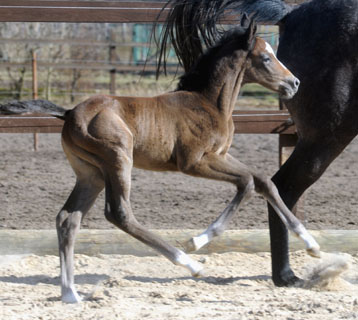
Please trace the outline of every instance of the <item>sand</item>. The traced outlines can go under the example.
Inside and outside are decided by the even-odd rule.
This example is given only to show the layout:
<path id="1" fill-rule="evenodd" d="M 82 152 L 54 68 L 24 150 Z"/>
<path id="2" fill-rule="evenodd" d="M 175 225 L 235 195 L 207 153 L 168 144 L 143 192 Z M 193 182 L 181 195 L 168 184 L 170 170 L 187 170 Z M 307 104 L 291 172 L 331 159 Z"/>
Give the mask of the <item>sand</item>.
<path id="1" fill-rule="evenodd" d="M 206 276 L 200 279 L 191 278 L 186 270 L 174 266 L 162 257 L 143 257 L 108 255 L 92 256 L 76 255 L 76 280 L 78 291 L 86 300 L 77 305 L 65 305 L 60 301 L 59 272 L 58 256 L 0 256 L 0 319 L 108 319 L 313 319 L 358 319 L 358 255 L 352 255 L 350 267 L 338 277 L 325 282 L 317 281 L 317 274 L 336 277 L 323 262 L 309 258 L 304 252 L 293 252 L 292 265 L 297 274 L 312 281 L 304 288 L 276 288 L 271 282 L 270 253 L 253 254 L 233 253 L 192 256 L 205 264 Z M 18 134 L 2 134 L 0 142 L 0 229 L 53 229 L 56 215 L 73 187 L 75 178 L 61 150 L 59 134 L 40 135 L 40 149 L 37 153 L 32 151 L 32 135 Z M 231 199 L 235 191 L 231 185 L 174 174 L 157 173 L 133 170 L 132 205 L 138 220 L 151 229 L 203 229 L 212 221 Z M 305 209 L 308 229 L 357 229 L 358 225 L 358 142 L 357 138 L 327 171 L 317 184 L 310 188 L 305 197 Z M 236 137 L 231 152 L 238 158 L 270 176 L 277 170 L 277 136 L 241 135 Z M 239 212 L 230 225 L 229 229 L 267 229 L 266 202 L 256 195 Z M 107 229 L 113 227 L 103 218 L 103 193 L 81 227 Z"/>
<path id="2" fill-rule="evenodd" d="M 341 276 L 324 285 L 317 283 L 309 288 L 276 288 L 270 278 L 270 260 L 269 253 L 250 254 L 238 253 L 224 253 L 226 254 L 192 255 L 194 259 L 200 260 L 205 266 L 206 276 L 199 279 L 192 278 L 187 271 L 170 263 L 162 257 L 138 257 L 127 255 L 101 255 L 92 257 L 76 254 L 76 280 L 78 291 L 84 299 L 79 305 L 67 305 L 60 302 L 59 271 L 58 257 L 54 256 L 39 257 L 34 255 L 14 257 L 1 257 L 0 270 L 0 311 L 1 319 L 87 319 L 258 319 L 354 319 L 358 318 L 358 256 L 349 256 L 351 263 L 349 268 Z M 308 257 L 302 250 L 291 254 L 292 264 L 301 276 L 308 278 L 318 260 Z"/>

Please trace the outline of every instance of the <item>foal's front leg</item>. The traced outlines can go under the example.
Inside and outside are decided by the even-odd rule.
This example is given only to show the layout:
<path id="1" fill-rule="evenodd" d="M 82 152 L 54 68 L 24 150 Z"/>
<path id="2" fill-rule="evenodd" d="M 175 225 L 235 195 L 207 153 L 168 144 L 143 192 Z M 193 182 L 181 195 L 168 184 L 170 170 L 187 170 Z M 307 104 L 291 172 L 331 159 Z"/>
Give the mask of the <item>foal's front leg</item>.
<path id="1" fill-rule="evenodd" d="M 304 226 L 294 215 L 288 208 L 281 198 L 277 189 L 274 183 L 267 177 L 262 176 L 254 173 L 255 190 L 265 198 L 270 204 L 287 228 L 291 231 L 305 243 L 308 254 L 314 257 L 320 257 L 320 248 L 318 244 L 312 236 L 306 229 Z"/>
<path id="2" fill-rule="evenodd" d="M 254 189 L 254 185 L 252 177 L 247 166 L 237 161 L 228 154 L 224 156 L 219 156 L 215 154 L 208 154 L 202 159 L 200 163 L 189 171 L 185 172 L 192 175 L 199 176 L 215 180 L 226 181 L 235 184 L 237 188 L 237 192 L 233 199 L 230 203 L 213 223 L 201 234 L 192 238 L 184 244 L 185 249 L 190 252 L 198 250 L 210 242 L 213 238 L 222 234 L 226 230 L 229 223 L 238 210 L 240 204 L 245 200 L 249 199 Z"/>
<path id="3" fill-rule="evenodd" d="M 253 188 L 253 184 L 249 181 L 246 186 L 238 187 L 238 191 L 230 203 L 213 223 L 212 222 L 205 231 L 199 235 L 192 238 L 184 244 L 184 246 L 187 252 L 192 252 L 198 250 L 207 244 L 212 241 L 213 238 L 222 234 L 227 228 L 229 223 L 234 215 L 238 210 L 240 204 L 245 200 L 249 199 L 251 195 Z"/>
<path id="4" fill-rule="evenodd" d="M 253 189 L 265 197 L 273 207 L 280 218 L 291 231 L 300 238 L 305 243 L 307 251 L 311 256 L 320 257 L 319 246 L 315 240 L 308 232 L 302 224 L 287 207 L 279 196 L 277 189 L 273 183 L 269 178 L 253 173 L 244 165 L 228 154 L 224 155 L 208 154 L 201 159 L 202 160 L 185 173 L 197 176 L 218 180 L 230 182 L 237 186 L 238 192 L 233 200 L 220 216 L 208 228 L 205 232 L 198 236 L 191 239 L 191 248 L 198 249 L 210 241 L 213 237 L 222 233 L 233 215 L 237 210 L 240 203 Z"/>

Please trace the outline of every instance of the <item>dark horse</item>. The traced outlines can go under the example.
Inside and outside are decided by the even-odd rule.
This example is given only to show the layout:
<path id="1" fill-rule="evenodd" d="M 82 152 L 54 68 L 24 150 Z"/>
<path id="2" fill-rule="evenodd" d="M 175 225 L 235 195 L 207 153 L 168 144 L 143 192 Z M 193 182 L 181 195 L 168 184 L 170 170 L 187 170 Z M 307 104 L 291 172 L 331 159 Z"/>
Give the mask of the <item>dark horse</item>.
<path id="1" fill-rule="evenodd" d="M 202 49 L 201 38 L 208 44 L 215 39 L 216 33 L 215 23 L 231 10 L 236 14 L 245 12 L 259 22 L 279 25 L 281 29 L 278 57 L 301 81 L 300 89 L 293 99 L 284 102 L 297 127 L 298 141 L 293 153 L 272 179 L 278 188 L 281 196 L 291 210 L 305 190 L 312 185 L 358 133 L 358 0 L 314 0 L 292 8 L 280 0 L 174 0 L 169 2 L 174 8 L 169 15 L 164 35 L 166 39 L 170 37 L 185 68 L 189 66 Z M 295 276 L 289 265 L 287 230 L 269 204 L 269 219 L 272 259 L 272 275 L 274 283 L 278 286 L 296 285 L 302 281 Z"/>
<path id="2" fill-rule="evenodd" d="M 131 174 L 132 167 L 158 171 L 179 171 L 193 176 L 229 182 L 237 186 L 237 194 L 223 213 L 223 220 L 234 213 L 242 200 L 255 191 L 264 196 L 272 205 L 287 227 L 305 243 L 308 253 L 319 257 L 319 246 L 280 198 L 277 189 L 270 179 L 256 172 L 232 157 L 228 152 L 234 133 L 232 114 L 244 75 L 289 99 L 297 92 L 299 82 L 283 64 L 278 61 L 269 45 L 262 39 L 255 36 L 256 25 L 243 20 L 243 24 L 227 34 L 200 58 L 195 66 L 181 78 L 177 90 L 154 97 L 131 97 L 97 96 L 90 98 L 68 111 L 45 101 L 18 101 L 0 106 L 0 113 L 23 113 L 36 111 L 57 116 L 65 121 L 62 133 L 62 143 L 64 151 L 77 177 L 76 185 L 56 219 L 60 253 L 62 300 L 71 303 L 81 301 L 74 284 L 73 261 L 74 243 L 82 220 L 101 191 L 105 188 L 105 216 L 110 222 L 163 255 L 175 264 L 185 267 L 195 276 L 201 275 L 202 266 L 182 251 L 174 247 L 142 226 L 135 218 L 130 204 Z M 222 222 L 220 218 L 205 235 L 198 239 L 199 245 L 221 232 Z M 271 61 L 268 66 L 267 59 Z"/>

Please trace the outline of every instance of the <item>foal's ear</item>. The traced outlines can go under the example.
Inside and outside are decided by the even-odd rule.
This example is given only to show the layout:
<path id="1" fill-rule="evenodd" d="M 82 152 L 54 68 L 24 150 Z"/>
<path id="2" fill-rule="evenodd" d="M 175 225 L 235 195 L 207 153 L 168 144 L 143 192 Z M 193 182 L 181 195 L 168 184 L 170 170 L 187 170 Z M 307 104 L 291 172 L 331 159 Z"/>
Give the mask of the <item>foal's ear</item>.
<path id="1" fill-rule="evenodd" d="M 246 13 L 244 13 L 241 20 L 241 26 L 246 29 L 245 35 L 247 40 L 248 48 L 252 49 L 251 48 L 253 44 L 254 37 L 256 33 L 257 29 L 257 26 L 253 18 L 248 16 Z"/>
<path id="2" fill-rule="evenodd" d="M 251 20 L 247 14 L 247 13 L 244 12 L 241 19 L 241 27 L 244 27 L 242 28 L 247 29 L 249 27 Z"/>

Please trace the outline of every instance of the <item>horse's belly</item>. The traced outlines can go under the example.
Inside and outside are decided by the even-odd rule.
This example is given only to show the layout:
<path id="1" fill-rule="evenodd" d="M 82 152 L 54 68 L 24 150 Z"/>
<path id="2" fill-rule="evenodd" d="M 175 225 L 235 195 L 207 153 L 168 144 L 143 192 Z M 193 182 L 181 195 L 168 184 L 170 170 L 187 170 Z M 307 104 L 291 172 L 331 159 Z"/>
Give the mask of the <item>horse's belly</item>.
<path id="1" fill-rule="evenodd" d="M 133 163 L 134 167 L 143 169 L 147 170 L 162 171 L 177 171 L 177 167 L 175 163 L 172 158 L 172 150 L 167 148 L 163 148 L 163 146 L 154 146 L 153 144 L 152 148 L 148 148 L 149 146 L 145 148 L 135 148 L 133 151 Z"/>

